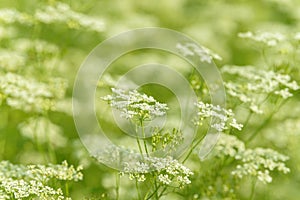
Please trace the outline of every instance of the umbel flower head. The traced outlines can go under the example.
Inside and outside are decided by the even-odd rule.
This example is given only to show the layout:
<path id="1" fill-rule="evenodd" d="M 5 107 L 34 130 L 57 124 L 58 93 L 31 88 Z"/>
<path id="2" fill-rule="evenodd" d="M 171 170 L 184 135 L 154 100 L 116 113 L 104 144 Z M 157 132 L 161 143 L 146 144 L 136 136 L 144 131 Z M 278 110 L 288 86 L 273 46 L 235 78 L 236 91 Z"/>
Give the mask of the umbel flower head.
<path id="1" fill-rule="evenodd" d="M 197 115 L 199 116 L 198 117 L 195 123 L 197 125 L 202 125 L 202 121 L 208 118 L 212 118 L 214 119 L 212 122 L 211 127 L 218 131 L 218 132 L 222 132 L 230 127 L 232 127 L 238 130 L 241 130 L 243 126 L 242 124 L 237 123 L 237 121 L 234 117 L 234 114 L 231 109 L 227 110 L 225 109 L 220 107 L 219 105 L 215 105 L 206 103 L 200 101 L 195 104 L 198 110 Z"/>
<path id="2" fill-rule="evenodd" d="M 187 185 L 191 183 L 190 178 L 194 173 L 187 167 L 182 164 L 177 160 L 169 156 L 165 158 L 153 157 L 145 157 L 145 161 L 141 162 L 131 163 L 125 163 L 124 169 L 121 173 L 121 175 L 128 174 L 131 180 L 135 179 L 140 182 L 144 182 L 147 178 L 147 174 L 152 170 L 157 176 L 157 181 L 165 185 L 170 185 L 170 186 L 182 188 Z"/>
<path id="3" fill-rule="evenodd" d="M 265 98 L 269 95 L 273 95 L 283 99 L 287 99 L 293 96 L 293 91 L 299 90 L 300 87 L 296 81 L 292 80 L 292 78 L 287 74 L 271 71 L 259 69 L 253 66 L 240 66 L 224 65 L 221 70 L 223 74 L 228 75 L 232 78 L 234 78 L 234 83 L 233 81 L 229 81 L 224 84 L 230 97 L 233 97 L 243 103 L 248 104 L 251 111 L 258 114 L 262 114 L 264 112 L 260 107 L 262 103 L 261 98 Z"/>
<path id="4" fill-rule="evenodd" d="M 65 197 L 63 193 L 62 189 L 56 187 L 59 181 L 74 181 L 76 182 L 82 180 L 83 176 L 81 172 L 82 168 L 80 167 L 76 168 L 65 161 L 61 164 L 56 165 L 52 164 L 44 165 L 20 165 L 12 164 L 7 161 L 0 161 L 0 200 L 13 199 L 34 199 L 49 200 L 72 199 L 69 197 Z"/>
<path id="5" fill-rule="evenodd" d="M 148 96 L 140 93 L 135 90 L 127 92 L 125 90 L 112 88 L 112 95 L 108 95 L 101 98 L 109 103 L 111 107 L 115 108 L 121 112 L 121 117 L 132 120 L 136 122 L 150 121 L 154 119 L 155 117 L 159 117 L 165 115 L 168 109 L 167 105 L 159 102 L 155 100 L 152 96 Z"/>
<path id="6" fill-rule="evenodd" d="M 240 140 L 235 136 L 225 134 L 221 134 L 217 144 L 216 145 L 213 152 L 213 155 L 220 158 L 225 157 L 230 157 L 234 159 L 238 163 L 235 168 L 231 173 L 234 176 L 240 179 L 247 176 L 251 176 L 256 178 L 261 182 L 266 184 L 272 182 L 272 177 L 270 173 L 273 171 L 281 172 L 285 174 L 291 171 L 286 165 L 285 163 L 289 158 L 286 156 L 281 154 L 276 151 L 271 149 L 259 148 L 252 149 L 246 148 L 244 142 Z"/>

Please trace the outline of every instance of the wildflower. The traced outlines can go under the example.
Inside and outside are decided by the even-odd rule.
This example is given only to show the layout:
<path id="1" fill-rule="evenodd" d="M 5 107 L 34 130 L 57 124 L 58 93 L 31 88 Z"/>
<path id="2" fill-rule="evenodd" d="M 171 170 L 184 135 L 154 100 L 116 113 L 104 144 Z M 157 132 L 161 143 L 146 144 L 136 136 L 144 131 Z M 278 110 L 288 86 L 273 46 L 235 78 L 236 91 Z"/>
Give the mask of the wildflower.
<path id="1" fill-rule="evenodd" d="M 151 157 L 146 157 L 143 162 L 126 163 L 122 174 L 128 174 L 131 180 L 136 179 L 139 181 L 145 181 L 148 173 L 152 170 L 157 176 L 157 180 L 161 183 L 167 185 L 172 185 L 178 187 L 183 187 L 191 183 L 190 176 L 194 174 L 190 169 L 185 166 L 178 161 L 169 156 L 165 158 Z"/>
<path id="2" fill-rule="evenodd" d="M 29 166 L 12 164 L 7 161 L 0 161 L 0 199 L 11 199 L 11 197 L 18 199 L 33 199 L 37 198 L 45 200 L 52 199 L 50 200 L 61 199 L 69 199 L 71 198 L 65 197 L 61 189 L 56 187 L 52 182 L 61 180 L 76 181 L 82 180 L 82 175 L 80 167 L 76 169 L 72 166 L 69 166 L 65 160 L 61 165 L 48 164 L 47 166 L 43 165 L 27 165 Z"/>
<path id="3" fill-rule="evenodd" d="M 105 25 L 102 19 L 100 19 L 88 16 L 75 11 L 71 9 L 69 5 L 61 2 L 57 2 L 52 6 L 48 5 L 43 7 L 42 9 L 38 9 L 35 14 L 34 16 L 36 20 L 42 23 L 48 24 L 57 23 L 63 23 L 67 25 L 68 27 L 73 29 L 84 28 L 88 29 L 92 31 L 101 32 L 105 29 Z"/>
<path id="4" fill-rule="evenodd" d="M 59 147 L 63 147 L 66 144 L 67 140 L 63 135 L 62 133 L 62 129 L 58 126 L 54 124 L 48 119 L 44 117 L 39 117 L 35 118 L 30 118 L 25 122 L 24 122 L 19 125 L 19 129 L 22 135 L 33 140 L 37 140 L 38 141 L 34 141 L 41 144 L 48 143 L 48 142 L 55 146 Z"/>
<path id="5" fill-rule="evenodd" d="M 261 32 L 255 32 L 257 33 L 249 32 L 243 32 L 245 33 L 240 33 L 237 35 L 241 38 L 244 38 L 253 40 L 260 43 L 266 44 L 266 45 L 271 47 L 276 45 L 280 42 L 285 40 L 286 39 L 284 35 L 280 33 Z"/>
<path id="6" fill-rule="evenodd" d="M 168 108 L 166 104 L 162 104 L 155 100 L 152 96 L 148 96 L 144 94 L 140 94 L 135 90 L 127 92 L 121 89 L 112 88 L 112 95 L 108 95 L 102 98 L 103 100 L 108 101 L 111 107 L 113 107 L 120 111 L 121 111 L 121 117 L 132 120 L 138 122 L 146 121 L 150 121 L 157 117 L 165 115 Z"/>
<path id="7" fill-rule="evenodd" d="M 241 130 L 243 126 L 242 124 L 237 123 L 236 119 L 234 117 L 232 110 L 227 110 L 223 108 L 222 108 L 218 105 L 216 106 L 211 104 L 205 103 L 204 103 L 200 101 L 201 102 L 199 102 L 195 104 L 198 109 L 197 116 L 198 114 L 198 119 L 196 119 L 195 124 L 197 125 L 201 125 L 203 120 L 204 120 L 211 117 L 215 120 L 213 121 L 212 122 L 211 127 L 215 129 L 219 132 L 221 132 L 229 128 L 227 127 L 230 126 L 238 130 Z"/>
<path id="8" fill-rule="evenodd" d="M 5 98 L 7 104 L 13 108 L 22 110 L 26 112 L 42 112 L 48 110 L 55 110 L 55 104 L 57 100 L 61 99 L 64 95 L 66 88 L 66 84 L 65 80 L 59 79 L 51 80 L 47 83 L 40 82 L 12 73 L 8 73 L 4 75 L 0 75 L 0 92 Z"/>
<path id="9" fill-rule="evenodd" d="M 193 43 L 188 43 L 184 44 L 178 43 L 176 46 L 176 47 L 180 52 L 182 54 L 185 56 L 192 56 L 196 55 L 199 56 L 201 62 L 204 62 L 211 63 L 213 59 L 222 60 L 222 59 L 218 54 L 214 53 L 210 50 L 209 49 L 202 46 L 201 47 Z"/>
<path id="10" fill-rule="evenodd" d="M 260 108 L 261 103 L 260 100 L 262 96 L 266 96 L 271 94 L 279 96 L 284 99 L 286 99 L 294 95 L 291 92 L 299 89 L 300 87 L 295 80 L 294 82 L 289 75 L 265 70 L 257 69 L 252 66 L 230 66 L 226 65 L 221 69 L 222 73 L 230 75 L 235 76 L 235 81 L 225 82 L 224 86 L 225 86 L 229 95 L 236 98 L 241 102 L 249 106 L 250 110 L 255 113 L 260 114 L 264 112 Z"/>

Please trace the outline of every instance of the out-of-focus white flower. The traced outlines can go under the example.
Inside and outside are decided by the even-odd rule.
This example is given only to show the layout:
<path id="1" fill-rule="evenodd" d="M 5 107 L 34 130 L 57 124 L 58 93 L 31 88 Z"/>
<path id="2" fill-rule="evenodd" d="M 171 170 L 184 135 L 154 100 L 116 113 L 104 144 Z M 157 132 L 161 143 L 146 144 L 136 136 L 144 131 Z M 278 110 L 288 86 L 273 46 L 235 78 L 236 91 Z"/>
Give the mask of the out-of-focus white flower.
<path id="1" fill-rule="evenodd" d="M 209 49 L 205 47 L 196 45 L 197 44 L 191 43 L 187 43 L 183 44 L 179 43 L 176 46 L 176 47 L 179 51 L 179 52 L 185 56 L 192 56 L 196 55 L 199 56 L 201 62 L 204 62 L 211 63 L 213 59 L 220 60 L 222 60 L 222 58 L 217 54 L 213 52 Z"/>
<path id="2" fill-rule="evenodd" d="M 57 79 L 52 79 L 47 83 L 40 82 L 12 73 L 8 73 L 4 75 L 0 75 L 0 94 L 5 100 L 8 105 L 16 109 L 20 109 L 27 112 L 43 112 L 47 110 L 55 110 L 55 102 L 60 99 L 64 96 L 67 85 L 65 80 L 56 78 Z"/>
<path id="3" fill-rule="evenodd" d="M 56 2 L 55 5 L 51 6 L 46 6 L 43 8 L 36 11 L 35 15 L 35 19 L 40 22 L 47 24 L 56 23 L 64 23 L 70 28 L 77 29 L 82 27 L 90 30 L 98 32 L 102 32 L 105 28 L 105 24 L 103 20 L 101 19 L 85 15 L 81 13 L 75 11 L 71 9 L 69 5 L 61 2 Z"/>
<path id="4" fill-rule="evenodd" d="M 49 119 L 43 117 L 39 117 L 37 118 L 31 118 L 24 122 L 19 125 L 19 128 L 22 135 L 33 140 L 38 140 L 34 142 L 37 142 L 41 144 L 50 143 L 54 146 L 61 147 L 62 147 L 66 144 L 67 140 L 63 135 L 62 133 L 62 129 L 58 126 L 52 123 Z"/>
<path id="5" fill-rule="evenodd" d="M 234 81 L 225 82 L 224 85 L 227 90 L 226 92 L 231 96 L 236 98 L 243 103 L 248 104 L 251 111 L 258 114 L 262 114 L 264 112 L 260 108 L 260 99 L 261 95 L 266 96 L 271 94 L 279 96 L 286 99 L 294 95 L 291 92 L 299 89 L 300 87 L 295 80 L 294 82 L 289 75 L 266 70 L 258 69 L 252 66 L 231 66 L 227 65 L 223 66 L 221 70 L 223 74 L 231 75 Z"/>
<path id="6" fill-rule="evenodd" d="M 241 38 L 244 38 L 253 40 L 257 42 L 259 42 L 265 44 L 270 47 L 275 46 L 280 42 L 285 40 L 286 38 L 283 34 L 279 33 L 263 32 L 254 32 L 256 33 L 250 32 L 242 32 L 244 33 L 240 33 L 237 35 Z"/>

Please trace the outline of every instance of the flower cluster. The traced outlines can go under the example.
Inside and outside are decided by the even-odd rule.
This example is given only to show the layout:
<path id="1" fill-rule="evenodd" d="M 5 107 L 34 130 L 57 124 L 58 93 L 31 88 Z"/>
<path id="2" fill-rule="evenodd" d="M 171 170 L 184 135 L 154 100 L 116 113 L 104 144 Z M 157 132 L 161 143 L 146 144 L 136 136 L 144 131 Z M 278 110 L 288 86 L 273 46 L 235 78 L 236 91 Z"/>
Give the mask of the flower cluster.
<path id="1" fill-rule="evenodd" d="M 175 151 L 177 146 L 182 143 L 183 139 L 183 135 L 181 131 L 174 128 L 172 131 L 168 131 L 164 133 L 161 131 L 154 131 L 151 138 L 152 140 L 151 145 L 152 143 L 152 151 L 163 150 L 167 150 L 165 151 L 170 152 Z"/>
<path id="2" fill-rule="evenodd" d="M 46 166 L 44 165 L 27 165 L 29 166 L 12 164 L 7 161 L 0 161 L 0 199 L 11 199 L 11 197 L 18 199 L 29 199 L 36 198 L 45 200 L 52 199 L 71 199 L 68 197 L 64 197 L 63 191 L 59 188 L 52 185 L 54 182 L 52 181 L 77 181 L 82 180 L 82 175 L 80 167 L 76 169 L 71 165 L 70 167 L 65 160 L 61 165 L 56 165 L 50 164 Z"/>
<path id="3" fill-rule="evenodd" d="M 1 26 L 1 23 L 0 26 L 0 41 L 2 41 L 4 39 L 10 38 L 15 36 L 16 34 L 16 30 L 12 27 Z"/>
<path id="4" fill-rule="evenodd" d="M 55 110 L 55 104 L 56 100 L 63 98 L 64 96 L 67 85 L 64 79 L 56 79 L 50 80 L 48 84 L 36 81 L 32 79 L 28 79 L 22 76 L 12 73 L 8 73 L 0 77 L 0 96 L 2 101 L 5 100 L 6 104 L 16 109 L 20 109 L 27 112 L 33 111 L 36 112 L 41 112 L 49 110 Z"/>
<path id="5" fill-rule="evenodd" d="M 37 21 L 47 24 L 58 23 L 62 23 L 66 24 L 69 28 L 77 29 L 81 27 L 84 28 L 89 29 L 93 31 L 100 32 L 102 32 L 105 28 L 103 20 L 85 15 L 77 12 L 71 9 L 69 5 L 61 2 L 57 2 L 52 6 L 46 6 L 43 8 L 36 11 L 35 16 L 34 16 Z"/>
<path id="6" fill-rule="evenodd" d="M 291 170 L 285 166 L 284 162 L 288 160 L 288 157 L 277 152 L 271 149 L 258 148 L 252 149 L 247 149 L 242 141 L 241 141 L 234 136 L 222 134 L 217 144 L 214 149 L 214 153 L 213 155 L 218 157 L 227 156 L 234 158 L 238 163 L 236 167 L 232 172 L 232 176 L 233 175 L 239 178 L 243 178 L 245 176 L 250 176 L 257 177 L 258 180 L 264 183 L 271 183 L 272 179 L 270 172 L 276 170 L 280 172 L 287 173 Z"/>
<path id="7" fill-rule="evenodd" d="M 25 55 L 21 53 L 13 51 L 5 50 L 0 50 L 0 69 L 2 69 L 4 71 L 15 71 L 19 69 L 25 65 L 26 59 Z"/>
<path id="8" fill-rule="evenodd" d="M 227 82 L 224 84 L 226 88 L 229 95 L 236 98 L 240 101 L 249 105 L 251 111 L 255 113 L 261 114 L 263 112 L 259 107 L 260 103 L 258 98 L 253 97 L 261 97 L 258 95 L 269 95 L 271 94 L 279 96 L 284 99 L 286 99 L 292 96 L 291 90 L 297 90 L 300 88 L 296 81 L 291 80 L 291 78 L 288 74 L 277 73 L 273 71 L 259 70 L 252 66 L 230 66 L 226 65 L 221 69 L 222 73 L 227 74 L 234 76 L 239 79 L 234 82 Z"/>
<path id="9" fill-rule="evenodd" d="M 12 43 L 12 47 L 15 51 L 19 52 L 23 52 L 27 54 L 29 54 L 32 52 L 37 53 L 40 55 L 46 55 L 48 56 L 55 55 L 59 53 L 59 49 L 56 45 L 40 39 L 30 40 L 32 39 L 23 38 L 19 38 L 21 39 L 14 40 Z"/>
<path id="10" fill-rule="evenodd" d="M 195 55 L 199 57 L 201 62 L 213 63 L 212 62 L 213 59 L 222 60 L 222 58 L 217 54 L 213 52 L 209 49 L 202 46 L 201 47 L 193 43 L 187 43 L 183 44 L 179 43 L 176 46 L 176 47 L 179 51 L 179 52 L 185 56 L 193 56 Z"/>
<path id="11" fill-rule="evenodd" d="M 283 34 L 279 33 L 263 32 L 254 32 L 256 33 L 250 32 L 242 32 L 244 33 L 240 33 L 237 35 L 241 38 L 244 38 L 249 39 L 255 41 L 259 43 L 262 43 L 266 45 L 271 47 L 276 45 L 280 42 L 285 40 L 286 38 Z"/>
<path id="12" fill-rule="evenodd" d="M 225 156 L 234 157 L 234 158 L 239 156 L 241 153 L 241 152 L 245 151 L 245 144 L 234 136 L 221 133 L 219 138 L 218 141 L 218 142 L 214 149 L 214 156 L 221 157 Z"/>
<path id="13" fill-rule="evenodd" d="M 147 174 L 151 171 L 155 172 L 158 182 L 159 182 L 165 185 L 171 185 L 175 187 L 179 187 L 181 188 L 191 183 L 190 176 L 194 174 L 191 170 L 182 164 L 177 160 L 173 158 L 169 156 L 165 158 L 149 157 L 145 157 L 145 161 L 141 162 L 137 162 L 133 165 L 126 165 L 122 174 L 129 174 L 129 179 L 136 179 L 139 181 L 145 181 Z"/>
<path id="14" fill-rule="evenodd" d="M 255 176 L 259 179 L 258 180 L 264 183 L 269 183 L 273 180 L 269 173 L 272 171 L 276 170 L 280 172 L 286 173 L 290 172 L 290 169 L 286 167 L 285 163 L 284 162 L 288 160 L 288 157 L 281 154 L 271 149 L 255 148 L 257 149 L 248 149 L 243 152 L 240 156 L 235 158 L 243 163 L 239 165 L 238 164 L 236 168 L 232 173 L 233 175 L 238 177 L 241 178 L 244 176 L 249 176 L 247 175 Z"/>
<path id="15" fill-rule="evenodd" d="M 5 24 L 9 24 L 16 23 L 32 25 L 34 22 L 33 17 L 28 14 L 19 12 L 19 11 L 15 9 L 11 9 L 5 8 L 0 10 L 0 23 Z"/>
<path id="16" fill-rule="evenodd" d="M 35 118 L 31 117 L 27 121 L 20 124 L 19 127 L 21 134 L 26 137 L 31 139 L 32 140 L 36 140 L 35 142 L 42 144 L 48 143 L 48 142 L 52 144 L 53 146 L 62 147 L 66 144 L 67 140 L 63 135 L 62 133 L 62 129 L 58 126 L 54 124 L 48 119 L 44 117 L 39 117 Z"/>
<path id="17" fill-rule="evenodd" d="M 242 124 L 237 123 L 237 121 L 234 117 L 234 113 L 230 110 L 229 110 L 222 108 L 218 105 L 217 106 L 199 101 L 195 104 L 198 110 L 197 115 L 199 116 L 198 117 L 195 123 L 197 125 L 201 125 L 204 120 L 208 118 L 212 118 L 213 119 L 211 125 L 211 127 L 218 131 L 218 132 L 222 132 L 230 127 L 232 127 L 238 130 L 241 130 L 243 126 Z"/>
<path id="18" fill-rule="evenodd" d="M 32 15 L 25 13 L 23 13 L 15 9 L 0 9 L 0 23 L 7 24 L 19 23 L 26 25 L 33 25 L 37 23 L 52 24 L 59 23 L 66 24 L 69 28 L 73 29 L 77 29 L 81 28 L 89 30 L 98 32 L 102 32 L 105 28 L 105 24 L 103 20 L 95 17 L 88 16 L 84 14 L 75 11 L 71 9 L 69 5 L 61 2 L 57 2 L 52 5 L 46 5 L 39 9 Z"/>
<path id="19" fill-rule="evenodd" d="M 108 101 L 111 107 L 115 108 L 121 112 L 121 116 L 127 119 L 130 119 L 137 122 L 150 121 L 157 117 L 165 115 L 168 108 L 166 104 L 162 104 L 155 100 L 152 96 L 148 96 L 140 93 L 135 90 L 127 92 L 121 89 L 112 88 L 112 95 L 108 95 L 102 98 L 103 100 Z"/>

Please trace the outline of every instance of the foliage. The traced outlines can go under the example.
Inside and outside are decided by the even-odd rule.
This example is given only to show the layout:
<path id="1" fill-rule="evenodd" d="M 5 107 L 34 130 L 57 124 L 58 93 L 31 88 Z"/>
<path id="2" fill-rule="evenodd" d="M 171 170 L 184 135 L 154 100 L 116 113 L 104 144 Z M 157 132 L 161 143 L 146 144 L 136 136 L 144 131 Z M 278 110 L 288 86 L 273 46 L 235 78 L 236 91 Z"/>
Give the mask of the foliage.
<path id="1" fill-rule="evenodd" d="M 293 200 L 300 196 L 300 158 L 299 154 L 300 124 L 299 88 L 300 79 L 299 61 L 300 27 L 299 2 L 270 0 L 256 1 L 200 1 L 190 0 L 140 1 L 50 0 L 36 1 L 3 0 L 0 4 L 0 199 L 203 199 L 282 199 Z M 138 161 L 124 164 L 123 170 L 113 170 L 99 163 L 100 157 L 91 158 L 79 138 L 72 117 L 72 90 L 76 73 L 84 59 L 96 45 L 113 35 L 132 29 L 153 26 L 169 28 L 189 35 L 206 48 L 201 48 L 190 43 L 178 43 L 175 48 L 185 56 L 197 56 L 201 62 L 210 64 L 214 61 L 219 68 L 226 91 L 226 107 L 212 104 L 207 86 L 203 79 L 190 65 L 167 53 L 143 50 L 127 53 L 114 62 L 97 85 L 95 101 L 99 123 L 112 134 L 107 136 L 110 140 L 140 157 Z M 197 102 L 190 102 L 196 112 L 191 123 L 197 130 L 187 150 L 178 155 L 178 149 L 189 140 L 178 124 L 180 112 L 176 98 L 173 93 L 154 84 L 148 84 L 134 90 L 125 90 L 115 86 L 120 76 L 133 67 L 151 61 L 171 66 L 187 79 L 197 95 Z M 208 128 L 219 133 L 218 142 L 206 159 L 201 160 L 198 155 Z M 116 126 L 111 110 L 133 127 L 127 135 Z M 116 159 L 115 149 L 106 149 L 110 159 Z M 154 122 L 167 120 L 165 128 Z"/>

